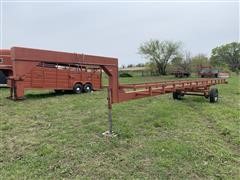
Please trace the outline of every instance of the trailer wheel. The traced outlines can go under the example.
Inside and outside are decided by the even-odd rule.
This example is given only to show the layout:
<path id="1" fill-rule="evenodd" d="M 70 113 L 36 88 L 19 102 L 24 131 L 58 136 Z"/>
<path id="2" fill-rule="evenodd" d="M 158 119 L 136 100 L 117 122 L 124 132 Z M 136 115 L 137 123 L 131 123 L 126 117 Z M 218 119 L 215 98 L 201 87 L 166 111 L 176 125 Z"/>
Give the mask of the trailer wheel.
<path id="1" fill-rule="evenodd" d="M 173 92 L 173 99 L 181 100 L 184 95 L 185 94 L 180 93 L 182 92 L 177 91 L 175 92 Z"/>
<path id="2" fill-rule="evenodd" d="M 73 89 L 74 93 L 78 94 L 82 93 L 83 88 L 82 84 L 78 83 L 74 85 Z"/>
<path id="3" fill-rule="evenodd" d="M 87 93 L 92 92 L 93 89 L 91 84 L 89 83 L 87 83 L 85 84 L 83 89 L 85 90 L 83 91 Z"/>
<path id="4" fill-rule="evenodd" d="M 211 90 L 210 88 L 209 95 L 210 103 L 214 103 L 218 101 L 218 89 L 216 88 L 212 88 Z"/>

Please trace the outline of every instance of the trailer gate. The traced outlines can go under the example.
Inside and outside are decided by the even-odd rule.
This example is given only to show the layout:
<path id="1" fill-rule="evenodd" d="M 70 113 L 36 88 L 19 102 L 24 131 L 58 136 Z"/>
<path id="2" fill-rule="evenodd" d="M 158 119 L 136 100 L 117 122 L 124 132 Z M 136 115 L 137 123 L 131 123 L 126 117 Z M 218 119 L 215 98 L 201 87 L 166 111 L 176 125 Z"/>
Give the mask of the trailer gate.
<path id="1" fill-rule="evenodd" d="M 12 66 L 10 54 L 10 50 L 6 49 L 0 49 L 0 71 L 2 71 L 7 78 L 9 76 L 12 75 Z"/>
<path id="2" fill-rule="evenodd" d="M 228 81 L 224 78 L 201 79 L 189 80 L 178 80 L 146 83 L 136 84 L 124 84 L 120 85 L 118 79 L 118 59 L 114 58 L 97 56 L 53 51 L 34 49 L 17 47 L 13 47 L 11 50 L 11 57 L 13 61 L 13 75 L 10 79 L 12 84 L 11 89 L 15 94 L 17 100 L 18 94 L 22 96 L 24 91 L 24 87 L 19 83 L 31 69 L 37 66 L 39 62 L 52 63 L 65 63 L 79 65 L 90 65 L 99 66 L 108 76 L 108 110 L 109 130 L 106 134 L 112 136 L 112 104 L 151 96 L 155 96 L 169 93 L 173 93 L 173 99 L 181 99 L 185 95 L 194 95 L 203 96 L 210 99 L 210 102 L 216 102 L 218 98 L 218 90 L 215 88 L 210 89 L 210 87 L 219 84 L 224 84 Z"/>

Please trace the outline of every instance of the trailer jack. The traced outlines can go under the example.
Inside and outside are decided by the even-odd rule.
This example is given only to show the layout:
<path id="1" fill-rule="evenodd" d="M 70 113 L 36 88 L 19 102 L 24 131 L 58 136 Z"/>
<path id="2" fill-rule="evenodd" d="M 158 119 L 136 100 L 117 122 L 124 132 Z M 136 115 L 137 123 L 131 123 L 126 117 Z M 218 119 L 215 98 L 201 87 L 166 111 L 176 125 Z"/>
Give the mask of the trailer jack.
<path id="1" fill-rule="evenodd" d="M 118 135 L 116 134 L 112 131 L 112 103 L 110 102 L 112 102 L 111 98 L 112 94 L 111 92 L 112 90 L 109 86 L 108 89 L 108 98 L 107 96 L 108 104 L 108 116 L 109 130 L 106 131 L 102 133 L 103 136 L 108 137 L 115 137 Z"/>

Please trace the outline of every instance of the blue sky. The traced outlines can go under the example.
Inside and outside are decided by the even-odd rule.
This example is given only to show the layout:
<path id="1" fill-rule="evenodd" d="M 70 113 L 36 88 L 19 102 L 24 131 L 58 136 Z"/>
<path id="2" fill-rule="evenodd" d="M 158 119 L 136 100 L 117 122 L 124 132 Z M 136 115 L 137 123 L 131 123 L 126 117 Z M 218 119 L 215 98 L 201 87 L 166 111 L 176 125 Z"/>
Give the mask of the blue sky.
<path id="1" fill-rule="evenodd" d="M 153 39 L 179 41 L 183 41 L 183 50 L 189 50 L 192 55 L 203 53 L 209 56 L 213 47 L 234 41 L 239 41 L 239 3 L 235 2 L 209 3 L 210 2 L 194 3 L 109 3 L 82 3 L 76 2 L 72 3 L 60 2 L 50 3 L 44 2 L 38 3 L 24 2 L 3 2 L 2 13 L 2 42 L 3 48 L 9 48 L 13 46 L 19 46 L 71 52 L 75 52 L 116 57 L 119 59 L 119 64 L 134 64 L 146 62 L 138 53 L 138 47 L 146 40 Z"/>

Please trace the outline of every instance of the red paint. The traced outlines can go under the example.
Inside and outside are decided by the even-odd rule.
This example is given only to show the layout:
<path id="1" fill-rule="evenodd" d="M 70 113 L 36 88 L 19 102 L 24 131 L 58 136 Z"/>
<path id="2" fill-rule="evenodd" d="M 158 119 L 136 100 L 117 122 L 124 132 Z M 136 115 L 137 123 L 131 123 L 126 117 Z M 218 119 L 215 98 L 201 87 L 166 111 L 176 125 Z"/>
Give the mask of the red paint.
<path id="1" fill-rule="evenodd" d="M 108 75 L 109 83 L 108 90 L 109 108 L 111 108 L 111 104 L 150 96 L 154 96 L 163 94 L 176 92 L 176 91 L 184 93 L 199 93 L 207 97 L 211 85 L 227 83 L 226 79 L 221 78 L 211 79 L 203 79 L 176 81 L 169 81 L 137 84 L 119 85 L 118 78 L 118 59 L 114 58 L 81 54 L 52 51 L 17 47 L 13 47 L 11 50 L 11 57 L 13 61 L 13 75 L 9 79 L 9 84 L 11 87 L 11 95 L 12 99 L 21 99 L 24 95 L 24 90 L 30 88 L 64 89 L 72 89 L 74 84 L 78 81 L 83 84 L 87 82 L 87 76 L 95 76 L 90 80 L 96 88 L 96 89 L 100 87 L 97 77 L 99 77 L 97 73 L 91 72 L 89 73 L 80 71 L 82 73 L 71 72 L 71 67 L 65 70 L 51 67 L 44 67 L 44 64 L 51 65 L 49 64 L 67 65 L 76 68 L 76 66 L 82 67 L 93 66 L 100 68 Z"/>

